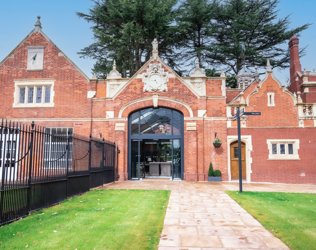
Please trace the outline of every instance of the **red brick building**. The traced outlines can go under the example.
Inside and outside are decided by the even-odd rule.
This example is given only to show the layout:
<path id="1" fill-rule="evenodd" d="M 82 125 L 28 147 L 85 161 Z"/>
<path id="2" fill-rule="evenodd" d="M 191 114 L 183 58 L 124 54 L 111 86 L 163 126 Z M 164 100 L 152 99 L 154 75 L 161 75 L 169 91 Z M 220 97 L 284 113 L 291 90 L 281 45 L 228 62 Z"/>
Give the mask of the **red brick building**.
<path id="1" fill-rule="evenodd" d="M 222 181 L 231 181 L 238 178 L 237 133 L 236 122 L 231 120 L 238 106 L 248 111 L 261 112 L 261 116 L 250 116 L 241 118 L 243 178 L 249 182 L 263 182 L 316 184 L 316 168 L 312 157 L 316 149 L 316 72 L 302 71 L 298 51 L 298 38 L 294 36 L 289 43 L 291 58 L 291 81 L 288 89 L 276 79 L 269 64 L 264 79 L 259 80 L 258 74 L 254 76 L 245 68 L 237 75 L 239 89 L 226 89 L 226 78 L 223 72 L 220 77 L 207 77 L 198 64 L 190 77 L 181 77 L 159 58 L 157 42 L 153 41 L 153 55 L 132 78 L 122 78 L 114 63 L 113 69 L 105 80 L 89 78 L 43 33 L 39 20 L 31 32 L 0 64 L 0 117 L 15 121 L 32 122 L 56 130 L 67 130 L 79 135 L 91 134 L 95 137 L 117 142 L 120 152 L 118 160 L 119 180 L 163 177 L 193 181 L 207 181 L 209 165 L 211 161 L 214 168 L 222 171 Z M 213 143 L 216 136 L 222 143 L 219 148 L 215 148 Z"/>

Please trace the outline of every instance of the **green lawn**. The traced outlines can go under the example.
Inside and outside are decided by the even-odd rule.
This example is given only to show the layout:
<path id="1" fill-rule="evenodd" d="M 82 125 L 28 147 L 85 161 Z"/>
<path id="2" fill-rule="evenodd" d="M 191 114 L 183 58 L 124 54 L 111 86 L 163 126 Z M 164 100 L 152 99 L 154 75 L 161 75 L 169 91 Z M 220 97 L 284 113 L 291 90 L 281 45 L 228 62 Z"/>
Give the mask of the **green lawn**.
<path id="1" fill-rule="evenodd" d="M 225 191 L 229 195 L 262 224 L 267 229 L 277 237 L 279 238 L 293 250 L 312 250 L 316 249 L 316 194 L 281 193 L 279 192 L 244 192 L 241 194 L 235 191 Z"/>
<path id="2" fill-rule="evenodd" d="M 4 226 L 0 228 L 0 249 L 47 249 L 117 249 L 157 249 L 162 228 L 170 192 L 163 190 L 95 190 L 65 201 L 58 205 L 32 213 L 31 215 L 23 219 Z"/>

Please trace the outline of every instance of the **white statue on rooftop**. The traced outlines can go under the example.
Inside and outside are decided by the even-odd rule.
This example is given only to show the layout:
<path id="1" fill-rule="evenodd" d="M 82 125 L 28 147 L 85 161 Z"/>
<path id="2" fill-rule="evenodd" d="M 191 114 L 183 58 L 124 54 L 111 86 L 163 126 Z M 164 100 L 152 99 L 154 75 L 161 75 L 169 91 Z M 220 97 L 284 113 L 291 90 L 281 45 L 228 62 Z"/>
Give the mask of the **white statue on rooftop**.
<path id="1" fill-rule="evenodd" d="M 152 43 L 153 51 L 154 52 L 158 52 L 158 43 L 156 37 Z"/>

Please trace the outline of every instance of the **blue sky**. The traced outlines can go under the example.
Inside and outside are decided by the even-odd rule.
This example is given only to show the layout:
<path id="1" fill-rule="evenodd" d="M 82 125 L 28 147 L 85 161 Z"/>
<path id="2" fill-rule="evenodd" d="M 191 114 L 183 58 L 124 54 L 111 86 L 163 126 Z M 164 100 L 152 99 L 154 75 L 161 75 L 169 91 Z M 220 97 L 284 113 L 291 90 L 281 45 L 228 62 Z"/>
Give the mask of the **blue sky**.
<path id="1" fill-rule="evenodd" d="M 12 0 L 0 0 L 0 62 L 8 55 L 34 27 L 38 15 L 42 16 L 41 21 L 44 33 L 70 58 L 84 71 L 87 76 L 92 77 L 91 69 L 94 63 L 94 60 L 80 58 L 77 53 L 86 46 L 90 45 L 93 41 L 93 34 L 88 23 L 84 20 L 77 17 L 75 13 L 80 12 L 88 13 L 88 9 L 92 7 L 93 2 L 89 0 Z M 300 38 L 300 47 L 304 47 L 308 45 L 305 56 L 301 59 L 302 68 L 309 70 L 316 68 L 316 60 L 314 60 L 316 53 L 316 18 L 315 12 L 316 6 L 316 0 L 303 0 L 299 1 L 293 0 L 281 0 L 279 6 L 279 17 L 284 17 L 290 14 L 291 27 L 295 27 L 300 26 L 306 23 L 315 23 L 308 30 L 303 32 Z M 289 70 L 287 69 L 282 71 L 276 70 L 275 73 L 278 79 L 285 85 L 286 79 L 289 74 Z"/>

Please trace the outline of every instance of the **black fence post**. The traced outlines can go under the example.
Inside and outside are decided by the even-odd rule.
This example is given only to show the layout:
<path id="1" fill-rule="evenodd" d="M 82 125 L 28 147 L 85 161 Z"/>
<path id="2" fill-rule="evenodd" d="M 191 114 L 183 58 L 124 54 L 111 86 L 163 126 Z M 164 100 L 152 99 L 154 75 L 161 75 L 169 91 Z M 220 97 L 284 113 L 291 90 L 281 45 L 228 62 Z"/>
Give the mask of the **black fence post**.
<path id="1" fill-rule="evenodd" d="M 102 141 L 103 141 L 102 159 L 102 186 L 105 182 L 105 177 L 104 179 L 105 171 L 105 140 L 104 137 Z"/>
<path id="2" fill-rule="evenodd" d="M 32 121 L 31 128 L 31 133 L 30 144 L 29 163 L 29 168 L 28 185 L 27 202 L 27 213 L 29 213 L 30 209 L 31 187 L 32 165 L 33 149 L 33 145 L 34 127 L 34 121 Z"/>
<path id="3" fill-rule="evenodd" d="M 114 176 L 113 182 L 115 182 L 116 176 L 116 172 L 115 174 L 116 170 L 115 168 L 116 162 L 116 145 L 114 141 L 113 159 L 112 158 L 113 170 L 113 178 Z"/>
<path id="4" fill-rule="evenodd" d="M 114 183 L 117 178 L 118 176 L 118 158 L 120 151 L 117 145 L 116 161 L 116 165 L 115 172 L 116 173 Z"/>
<path id="5" fill-rule="evenodd" d="M 67 144 L 66 148 L 67 152 L 66 155 L 67 153 L 66 160 L 66 198 L 68 198 L 68 173 L 69 169 L 68 171 L 69 165 L 68 167 L 69 162 L 70 148 L 70 133 L 68 130 L 67 139 Z"/>
<path id="6" fill-rule="evenodd" d="M 91 135 L 90 133 L 89 140 L 89 163 L 88 168 L 89 166 L 89 189 L 90 191 L 91 183 L 91 144 L 92 138 L 91 140 Z"/>
<path id="7" fill-rule="evenodd" d="M 5 155 L 6 149 L 6 142 L 7 124 L 7 120 L 4 127 L 3 118 L 2 121 L 0 133 L 1 140 L 0 141 L 0 147 L 2 147 L 2 142 L 4 142 L 3 145 L 2 151 L 0 149 L 0 155 L 3 151 L 2 157 L 0 157 L 2 160 L 2 162 L 0 160 L 0 167 L 2 163 L 2 172 L 1 188 L 0 192 L 1 196 L 0 207 L 0 221 L 1 225 L 4 221 L 3 212 L 3 207 L 5 191 L 4 190 L 5 173 L 5 169 L 6 153 Z M 2 138 L 4 135 L 4 139 Z"/>

